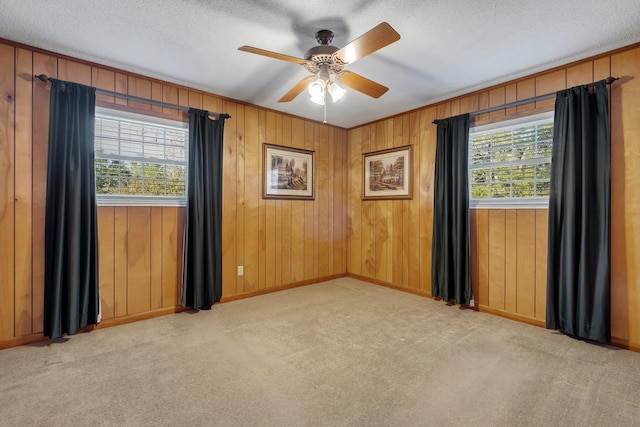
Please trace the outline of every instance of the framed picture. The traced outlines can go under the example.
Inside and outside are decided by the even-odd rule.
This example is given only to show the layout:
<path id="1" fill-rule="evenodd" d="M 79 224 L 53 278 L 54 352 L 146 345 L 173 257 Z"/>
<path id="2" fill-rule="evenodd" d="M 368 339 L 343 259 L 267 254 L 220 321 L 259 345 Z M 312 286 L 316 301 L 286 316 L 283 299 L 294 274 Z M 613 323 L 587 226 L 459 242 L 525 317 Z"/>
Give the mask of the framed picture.
<path id="1" fill-rule="evenodd" d="M 291 199 L 314 200 L 315 196 L 315 152 L 313 151 L 264 143 L 263 148 L 263 199 Z"/>
<path id="2" fill-rule="evenodd" d="M 363 154 L 363 167 L 362 200 L 412 199 L 413 162 L 412 157 L 412 145 L 408 145 L 400 147 L 366 153 Z"/>

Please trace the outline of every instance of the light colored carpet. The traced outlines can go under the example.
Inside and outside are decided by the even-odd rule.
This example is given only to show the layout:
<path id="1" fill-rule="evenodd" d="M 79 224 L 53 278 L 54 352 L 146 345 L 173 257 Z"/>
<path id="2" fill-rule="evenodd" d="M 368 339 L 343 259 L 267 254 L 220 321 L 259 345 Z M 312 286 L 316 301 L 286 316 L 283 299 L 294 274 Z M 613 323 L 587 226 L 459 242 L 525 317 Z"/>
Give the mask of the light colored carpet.
<path id="1" fill-rule="evenodd" d="M 211 311 L 177 314 L 73 336 L 65 342 L 51 342 L 0 351 L 0 424 L 15 426 L 75 426 L 94 425 L 143 426 L 176 425 L 255 426 L 565 426 L 640 425 L 640 353 L 582 342 L 544 329 L 477 312 L 448 307 L 444 303 L 346 278 L 214 306 Z"/>

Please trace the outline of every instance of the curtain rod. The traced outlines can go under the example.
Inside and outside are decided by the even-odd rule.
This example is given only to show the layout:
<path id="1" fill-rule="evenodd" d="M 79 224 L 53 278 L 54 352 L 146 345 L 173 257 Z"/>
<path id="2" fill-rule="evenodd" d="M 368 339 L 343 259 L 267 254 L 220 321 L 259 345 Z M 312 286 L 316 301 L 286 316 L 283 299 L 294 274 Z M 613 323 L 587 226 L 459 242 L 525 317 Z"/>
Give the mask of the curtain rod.
<path id="1" fill-rule="evenodd" d="M 505 104 L 484 109 L 469 113 L 470 117 L 477 116 L 475 115 L 485 114 L 504 109 L 516 107 L 522 105 L 528 104 L 532 102 L 546 100 L 555 97 L 557 92 L 554 92 L 545 94 Z M 612 84 L 614 81 L 619 80 L 619 78 L 610 76 L 605 79 L 605 83 L 608 85 Z M 432 122 L 434 124 L 438 124 L 442 119 L 437 119 Z M 587 84 L 589 87 L 594 85 L 594 83 Z"/>
<path id="2" fill-rule="evenodd" d="M 153 105 L 169 108 L 176 109 L 183 111 L 188 111 L 190 107 L 183 106 L 145 98 L 135 96 L 97 88 L 95 88 L 97 94 L 112 96 L 143 103 L 147 103 Z M 33 76 L 45 83 L 51 80 L 47 75 L 43 74 Z M 229 114 L 224 113 L 210 112 L 211 114 L 217 115 L 222 118 L 232 118 Z"/>

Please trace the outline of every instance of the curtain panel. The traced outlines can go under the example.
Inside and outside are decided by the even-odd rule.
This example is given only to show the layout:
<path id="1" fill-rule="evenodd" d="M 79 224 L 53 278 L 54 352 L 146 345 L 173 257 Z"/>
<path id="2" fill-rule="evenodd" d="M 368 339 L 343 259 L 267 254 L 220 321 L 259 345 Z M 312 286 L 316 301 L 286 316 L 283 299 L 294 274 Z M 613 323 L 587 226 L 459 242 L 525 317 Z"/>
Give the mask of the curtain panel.
<path id="1" fill-rule="evenodd" d="M 472 296 L 470 269 L 469 199 L 468 178 L 469 113 L 444 120 L 437 121 L 437 138 L 434 183 L 434 198 L 432 250 L 432 296 L 448 302 L 453 300 L 459 304 L 469 304 Z"/>
<path id="2" fill-rule="evenodd" d="M 608 90 L 604 80 L 594 84 L 575 87 L 557 93 L 555 109 L 550 198 L 549 208 L 547 286 L 546 326 L 550 329 L 557 329 L 571 336 L 602 342 L 608 342 L 611 336 L 610 323 L 610 142 Z"/>
<path id="3" fill-rule="evenodd" d="M 223 137 L 225 115 L 220 115 L 218 120 L 209 119 L 209 112 L 190 108 L 189 113 L 189 147 L 187 204 L 186 213 L 182 291 L 182 306 L 200 309 L 208 309 L 222 297 L 222 242 L 221 238 L 222 220 L 222 181 Z"/>
<path id="4" fill-rule="evenodd" d="M 97 219 L 95 185 L 94 156 L 95 88 L 51 79 L 46 201 L 45 234 L 44 335 L 53 338 L 76 333 L 81 327 L 99 323 L 99 297 L 97 243 Z"/>

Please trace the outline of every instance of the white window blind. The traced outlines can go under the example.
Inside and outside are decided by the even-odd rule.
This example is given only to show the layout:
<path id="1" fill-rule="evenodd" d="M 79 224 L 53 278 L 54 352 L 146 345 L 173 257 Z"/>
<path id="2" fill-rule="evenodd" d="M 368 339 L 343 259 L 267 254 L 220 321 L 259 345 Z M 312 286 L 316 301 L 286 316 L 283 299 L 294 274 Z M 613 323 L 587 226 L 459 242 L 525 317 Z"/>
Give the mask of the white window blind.
<path id="1" fill-rule="evenodd" d="M 99 204 L 128 205 L 182 205 L 186 203 L 187 153 L 188 147 L 188 129 L 184 123 L 165 120 L 111 110 L 97 109 L 95 124 L 95 157 L 96 191 Z"/>
<path id="2" fill-rule="evenodd" d="M 553 131 L 553 117 L 551 112 L 543 115 L 475 128 L 470 131 L 469 152 L 469 172 L 470 206 L 499 206 L 503 207 L 518 206 L 546 206 L 548 202 L 551 167 L 551 158 Z"/>

